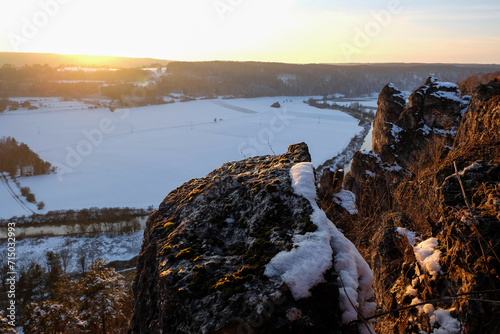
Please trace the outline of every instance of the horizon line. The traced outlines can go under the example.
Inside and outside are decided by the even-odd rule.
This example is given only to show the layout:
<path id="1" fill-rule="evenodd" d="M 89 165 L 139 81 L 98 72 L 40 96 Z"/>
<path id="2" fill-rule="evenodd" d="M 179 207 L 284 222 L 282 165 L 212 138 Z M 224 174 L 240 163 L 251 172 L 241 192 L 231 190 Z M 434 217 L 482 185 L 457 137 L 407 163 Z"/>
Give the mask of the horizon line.
<path id="1" fill-rule="evenodd" d="M 389 64 L 404 65 L 484 65 L 495 66 L 500 65 L 500 63 L 490 63 L 468 62 L 427 62 L 409 61 L 411 62 L 401 61 L 373 62 L 297 62 L 275 61 L 253 60 L 237 60 L 219 59 L 197 60 L 183 60 L 159 58 L 153 56 L 139 57 L 126 56 L 108 55 L 76 54 L 70 54 L 51 52 L 12 51 L 0 51 L 0 54 L 14 54 L 49 55 L 74 57 L 103 58 L 110 58 L 135 59 L 137 60 L 142 59 L 147 59 L 171 62 L 189 62 L 193 63 L 198 62 L 223 62 L 246 63 L 259 63 L 280 64 L 303 65 L 340 65 L 344 66 L 363 65 L 385 65 Z"/>

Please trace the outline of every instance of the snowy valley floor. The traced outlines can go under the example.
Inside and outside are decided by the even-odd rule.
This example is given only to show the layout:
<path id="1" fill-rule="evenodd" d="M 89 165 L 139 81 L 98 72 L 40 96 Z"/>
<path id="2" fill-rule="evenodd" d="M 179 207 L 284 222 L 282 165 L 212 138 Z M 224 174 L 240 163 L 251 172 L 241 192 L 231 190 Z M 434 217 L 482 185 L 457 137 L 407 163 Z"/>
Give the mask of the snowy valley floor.
<path id="1" fill-rule="evenodd" d="M 35 99 L 43 106 L 36 110 L 7 111 L 0 115 L 0 132 L 2 136 L 10 136 L 26 144 L 43 159 L 58 167 L 57 174 L 19 178 L 22 187 L 30 187 L 38 201 L 43 201 L 46 206 L 41 212 L 32 204 L 27 204 L 35 212 L 42 213 L 52 210 L 62 210 L 95 207 L 128 207 L 145 208 L 151 205 L 157 206 L 169 192 L 191 178 L 201 177 L 224 163 L 256 155 L 279 154 L 286 151 L 289 144 L 305 141 L 309 146 L 315 166 L 339 153 L 348 144 L 350 139 L 362 130 L 357 120 L 346 114 L 335 110 L 322 110 L 311 107 L 302 102 L 309 97 L 266 97 L 253 99 L 205 100 L 117 110 L 113 113 L 104 108 L 91 109 L 81 101 L 60 101 L 56 98 Z M 32 214 L 16 201 L 3 183 L 0 188 L 0 218 Z M 269 107 L 277 100 L 282 107 L 278 109 Z M 366 99 L 366 105 L 373 105 L 375 99 Z"/>
<path id="2" fill-rule="evenodd" d="M 108 108 L 91 109 L 81 101 L 61 101 L 57 98 L 44 98 L 29 99 L 32 105 L 41 105 L 37 110 L 7 111 L 0 115 L 0 133 L 25 143 L 43 159 L 58 167 L 57 174 L 19 178 L 21 187 L 29 187 L 39 201 L 46 203 L 44 210 L 39 210 L 31 203 L 19 203 L 20 193 L 12 195 L 19 190 L 12 181 L 0 184 L 0 218 L 28 215 L 33 211 L 42 214 L 51 210 L 75 210 L 92 207 L 132 207 L 139 208 L 156 207 L 168 193 L 191 178 L 201 177 L 224 163 L 256 155 L 279 154 L 287 150 L 288 145 L 299 142 L 307 143 L 316 166 L 340 153 L 354 136 L 362 131 L 356 119 L 340 111 L 316 109 L 302 102 L 310 97 L 266 97 L 254 99 L 205 100 L 117 110 L 112 113 Z M 129 260 L 139 253 L 142 240 L 142 231 L 131 234 L 112 237 L 98 235 L 94 237 L 62 236 L 25 239 L 17 243 L 18 266 L 25 267 L 31 262 L 45 263 L 45 252 L 67 249 L 75 256 L 67 271 L 77 271 L 76 255 L 84 249 L 94 249 L 93 258 L 102 257 L 111 260 Z M 376 105 L 376 98 L 365 98 L 361 103 L 367 106 Z M 279 109 L 269 107 L 277 101 L 282 105 Z M 23 101 L 29 98 L 18 98 Z M 341 102 L 347 104 L 350 100 Z"/>

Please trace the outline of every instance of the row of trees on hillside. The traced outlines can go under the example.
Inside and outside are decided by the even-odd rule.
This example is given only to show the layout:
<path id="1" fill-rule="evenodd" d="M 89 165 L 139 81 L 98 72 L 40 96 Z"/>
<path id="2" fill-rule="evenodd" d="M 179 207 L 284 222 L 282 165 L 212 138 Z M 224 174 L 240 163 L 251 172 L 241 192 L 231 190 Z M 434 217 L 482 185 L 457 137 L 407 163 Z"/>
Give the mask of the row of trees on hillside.
<path id="1" fill-rule="evenodd" d="M 303 101 L 309 105 L 317 108 L 324 109 L 329 109 L 340 110 L 348 114 L 361 121 L 369 122 L 373 122 L 375 114 L 375 112 L 371 110 L 365 108 L 362 104 L 358 102 L 354 102 L 347 106 L 342 105 L 334 103 L 327 103 L 326 100 L 319 100 L 311 98 L 307 101 Z"/>
<path id="2" fill-rule="evenodd" d="M 53 96 L 79 99 L 100 96 L 107 96 L 100 90 L 104 87 L 116 85 L 126 85 L 131 83 L 146 82 L 150 80 L 152 73 L 141 68 L 121 69 L 114 71 L 106 70 L 86 71 L 82 70 L 70 71 L 65 71 L 46 65 L 36 65 L 20 67 L 15 67 L 6 63 L 0 70 L 0 98 L 6 98 L 20 96 L 43 97 Z"/>
<path id="3" fill-rule="evenodd" d="M 387 82 L 393 82 L 399 89 L 411 91 L 421 85 L 429 75 L 433 75 L 444 81 L 457 82 L 471 75 L 498 71 L 499 67 L 495 65 L 408 64 L 370 64 L 348 65 L 312 64 L 303 65 L 276 63 L 216 61 L 212 62 L 175 62 L 169 63 L 166 74 L 158 78 L 151 72 L 139 68 L 88 72 L 82 71 L 63 71 L 47 66 L 27 66 L 19 68 L 7 65 L 0 68 L 0 97 L 27 96 L 54 96 L 74 98 L 106 97 L 123 102 L 127 98 L 137 98 L 136 94 L 139 90 L 143 104 L 159 103 L 161 97 L 174 93 L 199 97 L 222 96 L 247 97 L 272 96 L 327 96 L 334 93 L 340 93 L 348 97 L 358 96 L 380 91 Z M 142 87 L 148 82 L 148 86 Z"/>
<path id="4" fill-rule="evenodd" d="M 0 172 L 8 172 L 12 177 L 23 176 L 27 176 L 47 174 L 55 172 L 55 168 L 49 163 L 44 161 L 24 143 L 20 143 L 15 139 L 11 137 L 2 137 L 0 140 Z"/>
<path id="5" fill-rule="evenodd" d="M 312 96 L 317 95 L 326 96 L 336 93 L 341 93 L 347 97 L 360 96 L 380 91 L 387 83 L 392 82 L 400 89 L 412 91 L 424 83 L 425 79 L 430 75 L 437 76 L 440 80 L 456 82 L 472 74 L 485 73 L 500 69 L 498 65 L 470 65 L 466 66 L 441 64 L 370 64 L 348 65 L 314 64 L 301 65 L 293 64 L 249 62 L 216 62 L 174 62 L 169 64 L 167 69 L 169 75 L 161 77 L 158 83 L 160 92 L 180 92 L 196 96 L 229 95 L 240 97 L 275 96 Z"/>
<path id="6" fill-rule="evenodd" d="M 126 233 L 137 230 L 141 227 L 137 227 L 137 218 L 147 216 L 154 210 L 154 206 L 151 206 L 146 209 L 131 208 L 127 207 L 117 208 L 100 208 L 94 207 L 77 210 L 55 210 L 42 214 L 33 214 L 29 216 L 13 217 L 6 219 L 0 219 L 0 226 L 7 226 L 9 222 L 26 227 L 45 225 L 62 225 L 66 226 L 79 225 L 84 225 L 88 227 L 94 224 L 105 224 L 112 225 L 115 223 L 123 223 L 124 228 L 121 232 Z"/>
<path id="7" fill-rule="evenodd" d="M 140 82 L 147 81 L 151 71 L 146 71 L 140 68 L 121 69 L 113 70 L 104 69 L 92 71 L 78 70 L 64 70 L 46 65 L 36 65 L 17 67 L 5 63 L 0 69 L 0 81 L 25 83 L 30 82 L 70 81 L 101 81 L 110 84 L 121 82 Z"/>

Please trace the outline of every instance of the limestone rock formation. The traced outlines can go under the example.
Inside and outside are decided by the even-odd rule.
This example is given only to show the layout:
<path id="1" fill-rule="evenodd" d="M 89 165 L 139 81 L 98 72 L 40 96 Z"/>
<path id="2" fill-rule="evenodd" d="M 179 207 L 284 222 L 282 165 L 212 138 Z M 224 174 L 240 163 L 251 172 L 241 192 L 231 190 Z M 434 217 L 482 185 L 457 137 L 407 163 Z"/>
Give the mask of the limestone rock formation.
<path id="1" fill-rule="evenodd" d="M 148 220 L 141 253 L 138 262 L 138 272 L 134 282 L 134 312 L 128 333 L 347 333 L 349 327 L 341 322 L 342 313 L 339 307 L 339 286 L 333 266 L 330 240 L 326 239 L 327 266 L 311 289 L 304 294 L 300 282 L 305 277 L 280 276 L 270 275 L 265 268 L 279 252 L 288 253 L 300 250 L 299 241 L 316 243 L 315 238 L 327 236 L 311 218 L 314 209 L 311 202 L 296 193 L 292 185 L 291 166 L 311 160 L 307 146 L 303 143 L 290 146 L 288 152 L 280 156 L 253 157 L 242 161 L 227 163 L 203 178 L 191 180 L 169 194 Z M 310 265 L 300 268 L 303 264 L 292 263 L 283 270 L 296 269 L 308 275 L 316 271 L 314 257 L 321 258 L 323 249 L 318 249 L 318 253 L 308 255 L 303 260 Z M 310 188 L 314 189 L 314 174 L 311 166 Z M 356 295 L 367 294 L 360 287 Z M 371 291 L 371 281 L 365 278 Z M 300 295 L 295 291 L 302 289 Z"/>
<path id="2" fill-rule="evenodd" d="M 378 108 L 373 125 L 372 146 L 373 153 L 369 154 L 356 153 L 353 159 L 352 171 L 346 181 L 346 188 L 359 195 L 359 184 L 365 182 L 367 177 L 384 174 L 385 179 L 400 180 L 412 173 L 412 166 L 419 163 L 422 158 L 421 152 L 434 142 L 439 142 L 443 150 L 447 150 L 452 144 L 462 116 L 468 105 L 468 98 L 462 98 L 457 85 L 449 82 L 440 82 L 435 78 L 429 77 L 424 84 L 409 96 L 409 103 L 406 107 L 403 93 L 392 84 L 387 84 L 380 93 L 378 101 Z"/>
<path id="3" fill-rule="evenodd" d="M 322 175 L 320 179 L 318 196 L 320 201 L 327 200 L 331 201 L 331 199 L 334 194 L 339 192 L 342 188 L 343 181 L 344 177 L 344 169 L 338 169 L 333 172 L 329 168 L 324 169 Z"/>
<path id="4" fill-rule="evenodd" d="M 386 133 L 391 131 L 394 124 L 399 118 L 405 107 L 405 99 L 403 93 L 396 88 L 393 84 L 387 84 L 383 89 L 379 95 L 378 103 L 378 110 L 375 116 L 373 127 L 374 130 L 373 135 L 373 149 L 376 153 L 380 153 L 382 147 L 388 143 L 388 137 Z"/>
<path id="5" fill-rule="evenodd" d="M 462 99 L 457 85 L 449 82 L 440 82 L 431 77 L 427 79 L 425 84 L 412 93 L 409 98 L 409 104 L 406 108 L 402 102 L 402 93 L 391 84 L 386 85 L 379 96 L 378 108 L 373 127 L 373 151 L 380 156 L 384 162 L 398 165 L 405 168 L 419 158 L 415 153 L 424 148 L 425 143 L 436 138 L 446 145 L 451 145 L 454 136 L 461 119 L 462 112 L 467 107 L 468 99 Z"/>
<path id="6" fill-rule="evenodd" d="M 479 86 L 470 98 L 462 98 L 456 85 L 431 78 L 410 96 L 408 107 L 401 107 L 400 92 L 391 85 L 385 86 L 379 98 L 379 106 L 373 128 L 373 151 L 356 153 L 344 186 L 356 192 L 358 206 L 377 205 L 377 214 L 372 217 L 359 217 L 358 222 L 369 225 L 369 233 L 365 253 L 369 254 L 374 277 L 377 304 L 380 312 L 389 312 L 377 319 L 376 333 L 500 333 L 500 292 L 500 171 L 500 84 L 495 81 Z"/>

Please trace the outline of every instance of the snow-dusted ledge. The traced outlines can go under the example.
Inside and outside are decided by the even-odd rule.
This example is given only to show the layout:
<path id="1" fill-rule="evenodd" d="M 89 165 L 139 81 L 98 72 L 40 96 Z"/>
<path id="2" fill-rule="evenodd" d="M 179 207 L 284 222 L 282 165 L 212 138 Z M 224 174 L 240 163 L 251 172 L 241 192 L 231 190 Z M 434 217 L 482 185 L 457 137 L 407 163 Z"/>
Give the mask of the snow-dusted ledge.
<path id="1" fill-rule="evenodd" d="M 397 227 L 396 232 L 407 239 L 409 243 L 413 248 L 417 260 L 422 270 L 428 272 L 432 279 L 436 279 L 438 275 L 442 273 L 439 261 L 441 252 L 436 249 L 439 241 L 435 238 L 429 238 L 416 244 L 417 240 L 421 241 L 416 232 L 401 227 Z M 436 309 L 431 303 L 416 306 L 419 311 L 428 315 L 431 326 L 435 329 L 429 334 L 456 334 L 460 333 L 460 322 L 451 316 L 452 309 Z M 418 296 L 419 292 L 416 287 L 417 282 L 423 280 L 425 274 L 423 274 L 412 280 L 412 284 L 407 286 L 405 294 L 413 297 L 411 305 L 424 303 Z M 438 328 L 434 328 L 436 324 L 440 324 Z"/>
<path id="2" fill-rule="evenodd" d="M 334 268 L 339 277 L 340 307 L 342 311 L 342 322 L 346 324 L 358 318 L 355 306 L 364 318 L 374 314 L 376 304 L 369 301 L 375 292 L 372 287 L 373 279 L 373 273 L 356 248 L 335 226 L 318 206 L 315 200 L 316 192 L 312 163 L 298 163 L 291 168 L 292 185 L 295 193 L 306 198 L 310 203 L 313 209 L 311 219 L 318 227 L 316 231 L 294 236 L 294 248 L 290 251 L 283 251 L 277 254 L 266 266 L 265 275 L 271 277 L 275 276 L 280 277 L 286 283 L 295 299 L 307 298 L 311 295 L 310 289 L 319 283 L 324 281 L 323 275 L 332 265 L 332 258 L 334 262 Z M 360 333 L 369 333 L 368 329 L 362 324 L 359 328 Z M 369 329 L 374 333 L 373 329 Z M 343 287 L 340 278 L 342 279 Z"/>

